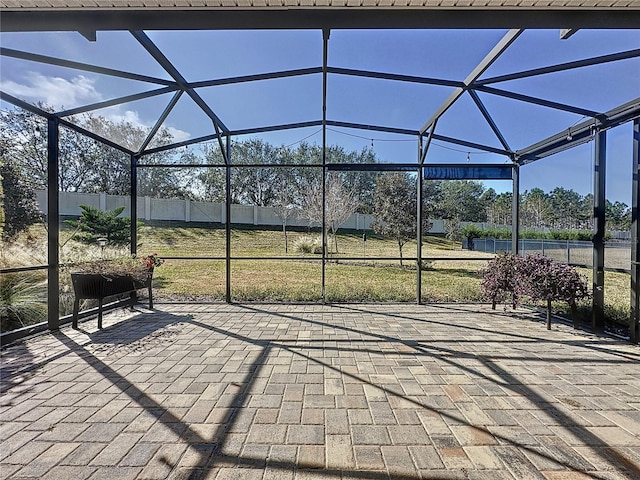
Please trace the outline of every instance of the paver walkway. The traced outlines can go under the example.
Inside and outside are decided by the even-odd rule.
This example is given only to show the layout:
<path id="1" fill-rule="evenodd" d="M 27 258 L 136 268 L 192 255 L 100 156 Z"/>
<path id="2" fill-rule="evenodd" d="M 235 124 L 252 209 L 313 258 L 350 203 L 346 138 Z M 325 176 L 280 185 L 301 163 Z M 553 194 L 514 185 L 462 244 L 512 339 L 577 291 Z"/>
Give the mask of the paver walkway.
<path id="1" fill-rule="evenodd" d="M 583 479 L 640 479 L 640 348 L 621 341 L 576 331 L 558 324 L 548 333 L 541 318 L 525 311 L 506 314 L 483 306 L 433 305 L 160 305 L 155 312 L 115 312 L 105 316 L 105 328 L 98 332 L 92 319 L 78 332 L 65 327 L 58 333 L 41 336 L 2 351 L 2 377 L 0 470 L 2 478 L 75 479 L 363 479 Z"/>

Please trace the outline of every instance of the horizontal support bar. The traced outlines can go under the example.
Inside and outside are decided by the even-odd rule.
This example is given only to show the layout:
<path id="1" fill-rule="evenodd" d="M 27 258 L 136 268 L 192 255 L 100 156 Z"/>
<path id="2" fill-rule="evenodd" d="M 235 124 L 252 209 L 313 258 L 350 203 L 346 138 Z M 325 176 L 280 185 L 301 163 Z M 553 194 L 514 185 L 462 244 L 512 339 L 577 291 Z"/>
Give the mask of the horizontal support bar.
<path id="1" fill-rule="evenodd" d="M 301 122 L 295 123 L 283 124 L 260 127 L 237 130 L 234 130 L 229 132 L 232 136 L 247 135 L 259 133 L 264 133 L 284 130 L 293 129 L 312 127 L 317 126 L 322 126 L 322 120 L 317 120 L 315 121 Z"/>
<path id="2" fill-rule="evenodd" d="M 463 82 L 450 80 L 413 76 L 389 73 L 352 69 L 336 67 L 328 67 L 326 73 L 369 78 L 381 79 L 399 81 L 413 83 L 454 87 L 462 87 L 464 86 Z"/>
<path id="3" fill-rule="evenodd" d="M 293 77 L 298 76 L 310 75 L 322 73 L 322 67 L 311 67 L 313 68 L 287 70 L 267 73 L 241 76 L 232 77 L 195 82 L 186 84 L 188 88 L 204 88 L 208 87 L 235 84 L 249 82 Z"/>
<path id="4" fill-rule="evenodd" d="M 5 274 L 25 272 L 42 270 L 46 270 L 48 269 L 48 265 L 36 265 L 38 266 L 18 267 L 0 269 L 0 274 Z"/>
<path id="5" fill-rule="evenodd" d="M 356 123 L 331 120 L 327 120 L 326 125 L 329 126 L 347 128 L 359 130 L 365 130 L 396 134 L 403 135 L 416 136 L 416 138 L 419 134 L 418 130 L 390 127 Z"/>
<path id="6" fill-rule="evenodd" d="M 330 171 L 411 171 L 415 172 L 420 169 L 420 165 L 416 163 L 378 164 L 343 163 L 337 163 L 335 164 L 327 164 L 327 169 Z"/>

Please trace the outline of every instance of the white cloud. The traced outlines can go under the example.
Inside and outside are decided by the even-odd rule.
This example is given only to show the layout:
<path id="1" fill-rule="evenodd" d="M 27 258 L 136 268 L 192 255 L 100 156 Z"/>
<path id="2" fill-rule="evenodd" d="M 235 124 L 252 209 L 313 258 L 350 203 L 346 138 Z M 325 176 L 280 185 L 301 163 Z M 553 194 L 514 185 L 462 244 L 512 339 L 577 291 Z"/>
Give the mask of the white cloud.
<path id="1" fill-rule="evenodd" d="M 24 83 L 8 80 L 0 82 L 0 89 L 20 98 L 36 102 L 40 101 L 56 109 L 71 108 L 100 101 L 102 97 L 95 87 L 95 80 L 81 75 L 68 79 L 60 77 L 45 76 L 35 72 L 29 72 L 24 79 Z"/>
<path id="2" fill-rule="evenodd" d="M 153 124 L 149 124 L 144 122 L 137 111 L 127 110 L 123 112 L 117 107 L 113 107 L 103 112 L 103 114 L 107 119 L 117 123 L 124 121 L 129 123 L 136 127 L 138 127 L 146 130 L 152 128 Z M 189 132 L 174 127 L 168 126 L 167 129 L 172 136 L 175 143 L 190 139 L 191 137 Z"/>
<path id="3" fill-rule="evenodd" d="M 168 127 L 167 129 L 171 134 L 175 143 L 187 140 L 191 138 L 191 136 L 188 132 L 172 127 Z"/>
<path id="4" fill-rule="evenodd" d="M 98 102 L 104 99 L 95 87 L 96 80 L 82 75 L 76 76 L 70 79 L 53 76 L 46 76 L 36 72 L 28 72 L 22 82 L 11 80 L 0 81 L 0 89 L 17 97 L 31 102 L 43 102 L 57 110 L 73 108 Z M 142 120 L 139 113 L 133 110 L 124 110 L 121 105 L 95 112 L 117 123 L 125 121 L 137 127 L 147 130 L 153 126 L 153 122 L 148 123 Z M 173 137 L 175 143 L 192 138 L 188 132 L 174 127 L 166 127 Z"/>

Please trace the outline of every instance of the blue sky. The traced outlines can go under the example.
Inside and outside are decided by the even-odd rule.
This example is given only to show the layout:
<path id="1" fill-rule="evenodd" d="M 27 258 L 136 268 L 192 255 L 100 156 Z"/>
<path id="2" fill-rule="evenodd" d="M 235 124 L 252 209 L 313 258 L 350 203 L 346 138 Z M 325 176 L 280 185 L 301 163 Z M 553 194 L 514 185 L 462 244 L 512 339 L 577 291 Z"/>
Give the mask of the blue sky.
<path id="1" fill-rule="evenodd" d="M 506 32 L 502 30 L 462 31 L 348 31 L 332 30 L 329 45 L 329 65 L 333 66 L 456 80 L 462 80 Z M 233 31 L 225 32 L 147 32 L 151 38 L 190 82 L 296 68 L 317 67 L 322 64 L 322 34 L 318 31 Z M 327 113 L 329 119 L 413 129 L 419 129 L 451 92 L 451 88 L 329 75 Z M 321 119 L 321 75 L 299 77 L 200 89 L 200 93 L 229 128 L 234 129 Z M 42 100 L 59 108 L 70 108 L 158 87 L 147 84 L 0 56 L 0 89 L 32 102 Z M 640 58 L 497 84 L 500 88 L 603 112 L 640 96 Z M 1 46 L 28 51 L 169 79 L 168 75 L 127 32 L 98 32 L 98 42 L 89 42 L 76 32 L 0 34 Z M 579 31 L 568 40 L 560 40 L 558 30 L 525 31 L 483 76 L 488 77 L 626 50 L 640 48 L 640 30 Z M 581 116 L 480 93 L 480 96 L 512 148 L 519 149 L 585 120 Z M 548 191 L 560 185 L 587 194 L 592 188 L 593 142 L 524 167 L 521 190 L 539 187 Z M 385 162 L 413 162 L 417 156 L 416 138 L 332 127 L 328 132 L 328 142 L 359 150 L 372 145 L 378 157 Z M 439 120 L 437 133 L 495 146 L 501 146 L 467 94 Z M 631 129 L 628 124 L 608 132 L 609 159 L 607 197 L 630 204 Z M 212 133 L 211 123 L 185 94 L 165 124 L 178 140 Z M 171 97 L 166 95 L 97 112 L 113 119 L 124 118 L 144 126 L 151 126 Z M 428 162 L 504 162 L 505 158 L 436 141 L 429 152 Z M 264 139 L 278 145 L 290 145 L 306 137 L 308 142 L 322 142 L 318 127 L 262 135 Z M 510 189 L 509 183 L 487 184 L 501 191 Z"/>

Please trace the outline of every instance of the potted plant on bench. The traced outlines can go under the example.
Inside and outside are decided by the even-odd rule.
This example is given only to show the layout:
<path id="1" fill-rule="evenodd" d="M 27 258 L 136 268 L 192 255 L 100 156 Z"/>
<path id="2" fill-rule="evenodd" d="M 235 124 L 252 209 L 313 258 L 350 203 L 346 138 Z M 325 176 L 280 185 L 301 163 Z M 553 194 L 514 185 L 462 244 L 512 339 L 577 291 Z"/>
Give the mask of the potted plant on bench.
<path id="1" fill-rule="evenodd" d="M 162 265 L 164 260 L 160 259 L 157 253 L 141 257 L 128 257 L 79 263 L 74 266 L 71 276 L 75 299 L 73 311 L 73 328 L 77 328 L 80 299 L 94 299 L 98 301 L 98 328 L 102 328 L 102 310 L 103 302 L 106 297 L 129 293 L 133 305 L 137 300 L 136 291 L 143 288 L 148 288 L 149 308 L 153 310 L 152 278 L 155 267 Z"/>

